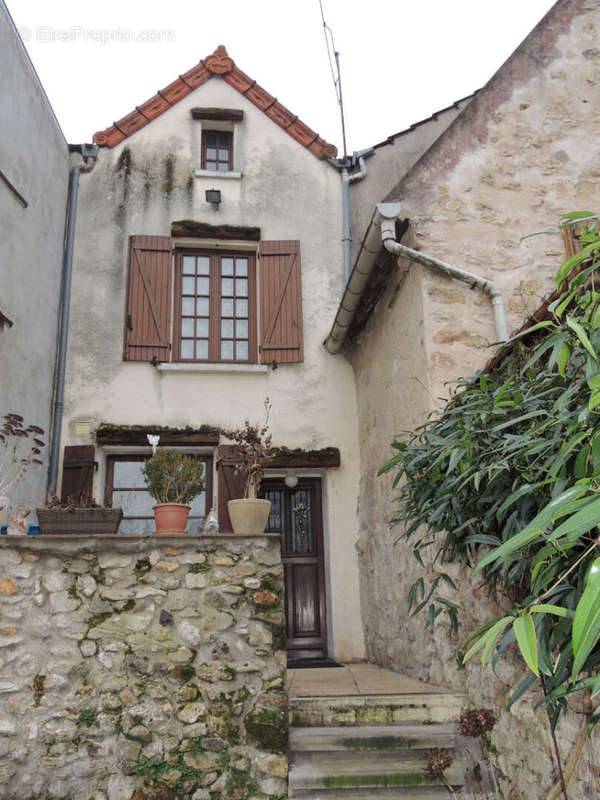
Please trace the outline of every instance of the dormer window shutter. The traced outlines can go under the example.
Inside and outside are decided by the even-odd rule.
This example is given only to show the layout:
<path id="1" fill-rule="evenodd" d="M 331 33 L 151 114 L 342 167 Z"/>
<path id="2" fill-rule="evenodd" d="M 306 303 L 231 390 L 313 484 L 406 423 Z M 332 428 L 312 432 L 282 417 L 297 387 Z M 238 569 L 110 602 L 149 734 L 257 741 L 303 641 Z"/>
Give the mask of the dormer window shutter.
<path id="1" fill-rule="evenodd" d="M 171 291 L 171 255 L 173 246 L 171 237 L 138 235 L 130 238 L 128 266 L 128 281 L 124 344 L 124 359 L 131 361 L 166 361 L 170 359 L 169 346 Z"/>
<path id="2" fill-rule="evenodd" d="M 303 337 L 300 242 L 295 240 L 289 241 L 262 241 L 259 248 L 260 306 L 261 329 L 260 362 L 268 365 L 274 361 L 279 364 L 292 363 L 299 363 L 303 361 Z"/>

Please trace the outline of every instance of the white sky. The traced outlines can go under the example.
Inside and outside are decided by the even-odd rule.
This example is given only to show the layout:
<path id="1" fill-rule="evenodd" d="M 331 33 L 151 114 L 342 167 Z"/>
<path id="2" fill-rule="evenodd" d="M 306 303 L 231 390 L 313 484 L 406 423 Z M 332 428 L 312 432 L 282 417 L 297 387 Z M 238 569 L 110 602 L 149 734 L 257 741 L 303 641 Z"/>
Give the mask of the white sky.
<path id="1" fill-rule="evenodd" d="M 6 0 L 68 141 L 89 141 L 96 130 L 104 129 L 207 56 L 220 44 L 224 44 L 237 65 L 327 140 L 341 147 L 339 115 L 323 34 L 318 0 L 170 0 L 163 2 L 132 0 L 102 0 L 96 4 L 70 0 Z M 553 4 L 553 0 L 364 0 L 322 0 L 328 25 L 332 29 L 340 56 L 349 151 L 366 148 L 483 86 Z M 162 37 L 164 41 L 131 41 L 141 37 Z"/>

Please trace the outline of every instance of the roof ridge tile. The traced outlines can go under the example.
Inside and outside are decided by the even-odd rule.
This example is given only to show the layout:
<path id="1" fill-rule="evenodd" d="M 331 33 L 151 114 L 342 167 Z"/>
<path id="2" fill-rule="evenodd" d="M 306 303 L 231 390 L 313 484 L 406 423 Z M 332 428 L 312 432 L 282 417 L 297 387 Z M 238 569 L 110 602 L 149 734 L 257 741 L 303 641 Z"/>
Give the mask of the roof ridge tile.
<path id="1" fill-rule="evenodd" d="M 219 76 L 244 96 L 300 144 L 320 159 L 333 158 L 337 155 L 337 148 L 324 140 L 254 80 L 240 70 L 229 56 L 224 45 L 220 45 L 211 54 L 167 86 L 159 90 L 156 94 L 105 130 L 96 132 L 93 137 L 93 141 L 100 146 L 114 147 L 163 113 L 215 75 Z"/>

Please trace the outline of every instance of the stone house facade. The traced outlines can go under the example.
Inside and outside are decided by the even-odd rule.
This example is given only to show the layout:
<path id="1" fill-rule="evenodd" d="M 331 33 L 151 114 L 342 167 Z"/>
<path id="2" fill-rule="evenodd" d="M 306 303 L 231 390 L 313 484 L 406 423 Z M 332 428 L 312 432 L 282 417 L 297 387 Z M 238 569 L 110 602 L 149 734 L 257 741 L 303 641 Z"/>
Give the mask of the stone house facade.
<path id="1" fill-rule="evenodd" d="M 289 646 L 294 655 L 352 660 L 364 657 L 356 551 L 356 504 L 359 480 L 355 390 L 351 366 L 343 359 L 332 359 L 321 344 L 342 285 L 342 207 L 340 174 L 330 160 L 337 152 L 236 66 L 223 46 L 123 119 L 94 137 L 100 149 L 94 170 L 81 178 L 74 263 L 63 439 L 63 497 L 82 490 L 126 510 L 120 532 L 147 532 L 153 530 L 152 503 L 139 469 L 150 452 L 145 433 L 161 433 L 161 444 L 184 448 L 206 461 L 207 489 L 193 507 L 188 531 L 200 532 L 208 510 L 216 508 L 222 532 L 230 529 L 226 502 L 240 490 L 226 441 L 218 432 L 263 419 L 265 397 L 272 402 L 271 428 L 274 446 L 287 449 L 268 472 L 262 489 L 274 504 L 270 530 L 283 530 L 289 544 L 286 556 Z M 299 484 L 290 491 L 282 481 L 291 472 Z"/>

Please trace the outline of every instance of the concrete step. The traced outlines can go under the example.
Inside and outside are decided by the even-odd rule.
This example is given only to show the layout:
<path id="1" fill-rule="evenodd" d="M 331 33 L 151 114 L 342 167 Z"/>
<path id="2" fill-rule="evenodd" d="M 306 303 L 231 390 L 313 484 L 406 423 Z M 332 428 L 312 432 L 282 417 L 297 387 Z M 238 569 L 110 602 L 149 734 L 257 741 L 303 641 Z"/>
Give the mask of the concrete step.
<path id="1" fill-rule="evenodd" d="M 439 693 L 426 693 L 383 695 L 365 695 L 314 697 L 295 697 L 290 700 L 290 726 L 312 726 L 358 726 L 389 725 L 404 723 L 445 723 L 458 721 L 463 705 L 463 696 L 459 694 L 441 692 Z"/>
<path id="2" fill-rule="evenodd" d="M 372 726 L 366 725 L 349 730 L 347 726 L 321 727 L 294 727 L 290 729 L 289 747 L 291 752 L 318 751 L 322 752 L 352 750 L 352 751 L 413 750 L 456 747 L 460 738 L 453 723 L 433 723 L 431 724 L 405 724 Z"/>
<path id="3" fill-rule="evenodd" d="M 415 788 L 405 788 L 349 789 L 338 790 L 332 789 L 319 790 L 317 793 L 313 790 L 299 790 L 288 795 L 289 799 L 318 800 L 438 800 L 448 800 L 449 794 L 447 787 L 420 787 Z M 459 793 L 458 797 L 463 797 Z"/>
<path id="4" fill-rule="evenodd" d="M 420 758 L 402 751 L 379 751 L 375 757 L 371 752 L 358 754 L 351 751 L 331 753 L 302 753 L 293 755 L 289 776 L 290 797 L 298 791 L 334 789 L 339 792 L 343 789 L 361 789 L 433 787 L 444 786 L 444 780 L 427 778 L 423 771 L 427 763 L 426 757 Z M 461 758 L 456 760 L 445 773 L 446 780 L 453 786 L 462 786 L 465 766 Z M 356 755 L 367 756 L 361 759 Z"/>

